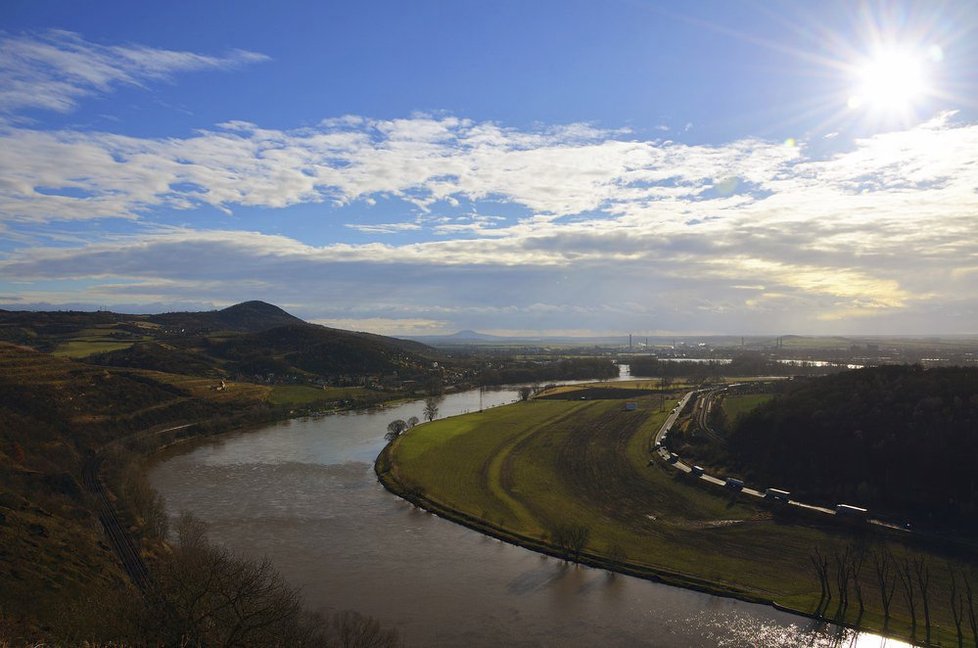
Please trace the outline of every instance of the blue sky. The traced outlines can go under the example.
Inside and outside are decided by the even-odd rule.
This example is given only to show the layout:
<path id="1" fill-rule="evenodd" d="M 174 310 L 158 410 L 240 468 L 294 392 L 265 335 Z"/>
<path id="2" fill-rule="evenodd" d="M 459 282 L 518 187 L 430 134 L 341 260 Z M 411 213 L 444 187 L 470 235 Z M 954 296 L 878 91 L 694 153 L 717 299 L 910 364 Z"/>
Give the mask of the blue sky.
<path id="1" fill-rule="evenodd" d="M 721 333 L 900 334 L 978 333 L 978 152 L 978 7 L 972 2 L 367 2 L 85 3 L 12 0 L 0 12 L 0 304 L 7 308 L 102 307 L 139 312 L 220 307 L 248 299 L 266 299 L 310 320 L 347 328 L 405 335 L 472 329 L 499 334 Z"/>

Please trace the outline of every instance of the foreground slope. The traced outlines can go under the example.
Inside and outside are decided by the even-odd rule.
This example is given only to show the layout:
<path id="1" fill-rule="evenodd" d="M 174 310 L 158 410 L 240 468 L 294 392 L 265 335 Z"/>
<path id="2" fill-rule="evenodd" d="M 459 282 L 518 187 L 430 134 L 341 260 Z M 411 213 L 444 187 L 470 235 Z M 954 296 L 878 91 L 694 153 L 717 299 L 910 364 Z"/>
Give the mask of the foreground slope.
<path id="1" fill-rule="evenodd" d="M 66 624 L 98 623 L 98 612 L 91 606 L 126 595 L 128 584 L 104 541 L 91 494 L 83 486 L 83 467 L 96 450 L 113 441 L 131 438 L 137 432 L 160 430 L 188 423 L 205 422 L 204 428 L 220 429 L 241 423 L 265 420 L 276 413 L 266 403 L 270 388 L 232 384 L 220 391 L 177 375 L 87 365 L 15 345 L 0 343 L 0 583 L 0 617 L 29 629 L 66 631 Z M 141 441 L 132 441 L 116 451 L 138 457 L 142 449 Z M 116 493 L 128 492 L 130 484 L 123 483 Z M 129 462 L 120 458 L 116 467 L 124 468 Z M 130 522 L 137 525 L 146 521 L 130 517 Z"/>

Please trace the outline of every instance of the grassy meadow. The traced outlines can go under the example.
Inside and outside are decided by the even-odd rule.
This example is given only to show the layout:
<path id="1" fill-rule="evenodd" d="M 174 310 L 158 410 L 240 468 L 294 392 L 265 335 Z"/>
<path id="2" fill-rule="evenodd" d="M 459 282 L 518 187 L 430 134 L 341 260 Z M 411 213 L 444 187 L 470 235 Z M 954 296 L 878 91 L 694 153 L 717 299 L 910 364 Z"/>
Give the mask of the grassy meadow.
<path id="1" fill-rule="evenodd" d="M 828 554 L 851 543 L 867 549 L 887 544 L 894 556 L 925 555 L 930 566 L 932 640 L 951 644 L 952 624 L 945 593 L 950 585 L 945 555 L 919 553 L 891 531 L 842 527 L 830 521 L 778 513 L 757 502 L 711 488 L 659 462 L 649 463 L 649 441 L 679 397 L 675 393 L 662 410 L 659 395 L 581 400 L 572 389 L 560 388 L 556 398 L 542 398 L 417 426 L 396 440 L 378 461 L 378 474 L 392 490 L 477 528 L 533 548 L 555 550 L 555 530 L 565 524 L 587 529 L 583 560 L 678 584 L 752 600 L 771 602 L 806 614 L 814 611 L 820 600 L 819 584 L 811 564 L 813 546 Z M 875 575 L 867 561 L 858 580 L 866 607 L 858 622 L 864 627 L 881 629 L 882 621 Z M 909 636 L 909 614 L 904 600 L 893 598 L 890 631 Z M 844 621 L 856 623 L 855 595 Z M 923 638 L 923 621 L 917 594 L 918 637 Z M 638 403 L 636 411 L 625 411 L 626 399 Z M 757 397 L 736 404 L 747 408 Z M 827 616 L 837 609 L 832 601 Z"/>

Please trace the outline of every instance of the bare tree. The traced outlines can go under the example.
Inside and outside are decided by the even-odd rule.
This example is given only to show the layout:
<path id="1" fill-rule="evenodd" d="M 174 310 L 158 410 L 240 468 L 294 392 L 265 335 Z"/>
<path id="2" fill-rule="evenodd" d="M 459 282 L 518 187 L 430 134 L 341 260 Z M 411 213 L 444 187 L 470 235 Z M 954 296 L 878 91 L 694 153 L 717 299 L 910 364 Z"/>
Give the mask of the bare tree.
<path id="1" fill-rule="evenodd" d="M 867 550 L 865 544 L 861 543 L 853 547 L 851 554 L 850 571 L 854 594 L 855 594 L 858 607 L 858 612 L 855 624 L 858 625 L 862 619 L 865 610 L 862 583 L 861 578 L 866 559 Z"/>
<path id="2" fill-rule="evenodd" d="M 929 645 L 931 636 L 931 623 L 929 603 L 929 566 L 925 556 L 919 555 L 914 557 L 912 564 L 915 577 L 921 597 L 925 623 L 925 641 Z"/>
<path id="3" fill-rule="evenodd" d="M 872 557 L 874 569 L 879 587 L 884 616 L 884 630 L 887 629 L 890 617 L 890 608 L 896 587 L 896 580 L 894 577 L 894 565 L 892 556 L 884 544 L 881 548 L 872 552 Z"/>
<path id="4" fill-rule="evenodd" d="M 438 414 L 438 400 L 432 396 L 425 399 L 425 407 L 423 413 L 424 418 L 430 423 Z"/>
<path id="5" fill-rule="evenodd" d="M 392 441 L 396 439 L 408 429 L 408 425 L 403 419 L 397 419 L 390 422 L 387 427 L 388 432 L 384 435 L 387 441 Z"/>
<path id="6" fill-rule="evenodd" d="M 978 648 L 978 617 L 976 617 L 976 611 L 974 603 L 974 595 L 969 574 L 965 571 L 963 577 L 967 602 L 967 611 L 970 625 L 972 632 L 972 637 L 976 647 Z"/>
<path id="7" fill-rule="evenodd" d="M 416 416 L 411 416 L 407 421 L 407 425 L 409 429 L 414 427 L 418 425 L 420 423 L 420 419 Z"/>
<path id="8" fill-rule="evenodd" d="M 580 558 L 581 553 L 588 543 L 590 532 L 588 528 L 580 525 L 568 524 L 558 524 L 552 529 L 551 536 L 553 542 L 576 561 Z"/>
<path id="9" fill-rule="evenodd" d="M 259 561 L 243 559 L 232 554 L 226 549 L 207 542 L 205 523 L 185 513 L 175 524 L 177 541 L 171 554 L 161 561 L 159 582 L 165 613 L 150 616 L 159 617 L 160 628 L 147 634 L 146 645 L 215 646 L 335 646 L 343 648 L 399 648 L 403 646 L 396 630 L 384 630 L 376 620 L 351 612 L 338 613 L 328 622 L 318 615 L 303 611 L 298 590 L 288 585 L 266 558 Z"/>
<path id="10" fill-rule="evenodd" d="M 528 386 L 524 386 L 519 388 L 518 393 L 520 401 L 528 401 L 533 392 L 532 388 Z"/>
<path id="11" fill-rule="evenodd" d="M 613 543 L 609 545 L 606 556 L 611 562 L 620 563 L 627 561 L 628 557 L 626 552 L 619 543 Z"/>
<path id="12" fill-rule="evenodd" d="M 954 565 L 948 560 L 947 567 L 950 579 L 950 584 L 948 592 L 949 596 L 949 605 L 956 631 L 959 648 L 963 648 L 963 640 L 964 640 L 962 627 L 964 616 L 964 600 L 961 592 L 958 587 L 958 583 Z"/>
<path id="13" fill-rule="evenodd" d="M 834 551 L 836 583 L 839 596 L 839 600 L 836 615 L 837 619 L 844 619 L 848 606 L 849 583 L 851 575 L 849 564 L 851 559 L 851 545 L 846 545 L 844 549 L 840 550 L 837 546 Z"/>
<path id="14" fill-rule="evenodd" d="M 909 611 L 911 615 L 911 626 L 912 638 L 916 638 L 917 619 L 916 610 L 916 594 L 914 586 L 914 580 L 913 565 L 909 557 L 905 556 L 902 562 L 897 564 L 896 572 L 902 587 L 902 591 Z"/>
<path id="15" fill-rule="evenodd" d="M 151 538 L 164 539 L 168 532 L 169 519 L 166 511 L 165 500 L 159 493 L 152 488 L 144 472 L 136 462 L 132 462 L 124 470 L 122 478 L 124 497 L 127 504 L 137 519 L 141 521 L 144 529 Z"/>
<path id="16" fill-rule="evenodd" d="M 820 599 L 815 611 L 816 617 L 822 617 L 832 597 L 829 581 L 828 557 L 822 555 L 817 546 L 812 549 L 809 557 L 819 583 L 821 590 Z"/>
<path id="17" fill-rule="evenodd" d="M 298 592 L 286 584 L 267 558 L 260 561 L 245 560 L 232 555 L 226 549 L 207 542 L 203 523 L 188 515 L 182 515 L 177 524 L 178 541 L 172 556 L 161 569 L 160 582 L 168 613 L 164 632 L 165 642 L 193 645 L 221 645 L 225 646 L 275 644 L 287 637 L 297 637 L 301 626 L 301 606 Z"/>

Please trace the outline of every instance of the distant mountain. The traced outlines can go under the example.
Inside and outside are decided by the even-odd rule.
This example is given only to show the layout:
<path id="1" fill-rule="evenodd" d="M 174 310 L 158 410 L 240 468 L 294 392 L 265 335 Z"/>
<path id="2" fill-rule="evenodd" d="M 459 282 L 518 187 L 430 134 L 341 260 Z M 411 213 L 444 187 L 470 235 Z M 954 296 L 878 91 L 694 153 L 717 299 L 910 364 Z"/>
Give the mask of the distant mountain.
<path id="1" fill-rule="evenodd" d="M 271 304 L 260 301 L 247 301 L 218 311 L 196 312 L 178 312 L 147 316 L 148 321 L 168 327 L 187 329 L 196 332 L 215 331 L 256 332 L 282 326 L 305 323 L 304 321 Z"/>
<path id="2" fill-rule="evenodd" d="M 463 330 L 447 337 L 460 340 L 497 340 L 502 338 L 497 336 L 479 333 L 471 330 Z"/>
<path id="3" fill-rule="evenodd" d="M 507 343 L 523 339 L 521 338 L 511 338 L 480 333 L 472 330 L 462 330 L 453 334 L 441 335 L 409 336 L 409 339 L 426 344 L 439 346 L 491 344 L 498 343 Z"/>

